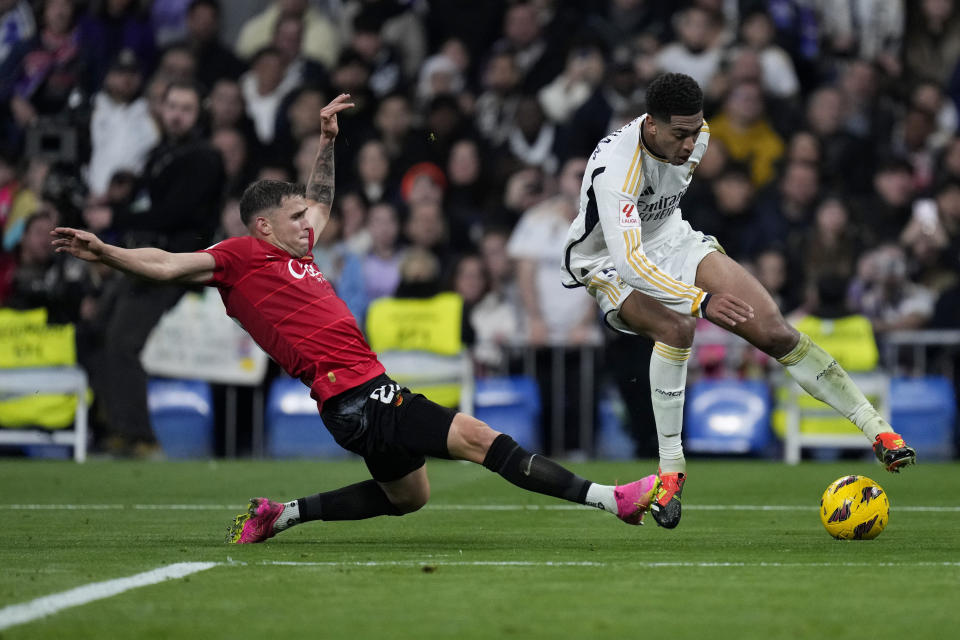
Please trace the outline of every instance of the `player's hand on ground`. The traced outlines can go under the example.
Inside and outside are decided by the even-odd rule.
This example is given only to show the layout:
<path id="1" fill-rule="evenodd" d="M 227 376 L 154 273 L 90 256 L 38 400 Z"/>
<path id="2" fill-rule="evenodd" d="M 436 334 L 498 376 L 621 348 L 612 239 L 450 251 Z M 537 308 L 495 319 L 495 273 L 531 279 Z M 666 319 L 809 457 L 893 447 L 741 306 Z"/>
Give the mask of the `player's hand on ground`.
<path id="1" fill-rule="evenodd" d="M 754 317 L 754 309 L 744 301 L 734 295 L 726 293 L 712 294 L 705 311 L 705 317 L 716 324 L 727 327 L 732 327 L 742 323 Z"/>
<path id="2" fill-rule="evenodd" d="M 321 110 L 320 114 L 321 118 L 321 133 L 323 137 L 330 139 L 335 138 L 338 134 L 339 130 L 337 118 L 338 113 L 347 109 L 355 106 L 353 102 L 349 102 L 350 94 L 340 94 Z"/>
<path id="3" fill-rule="evenodd" d="M 57 227 L 50 233 L 53 238 L 52 243 L 57 253 L 68 253 L 78 258 L 88 261 L 98 261 L 103 252 L 104 244 L 97 236 L 90 232 L 71 228 Z"/>

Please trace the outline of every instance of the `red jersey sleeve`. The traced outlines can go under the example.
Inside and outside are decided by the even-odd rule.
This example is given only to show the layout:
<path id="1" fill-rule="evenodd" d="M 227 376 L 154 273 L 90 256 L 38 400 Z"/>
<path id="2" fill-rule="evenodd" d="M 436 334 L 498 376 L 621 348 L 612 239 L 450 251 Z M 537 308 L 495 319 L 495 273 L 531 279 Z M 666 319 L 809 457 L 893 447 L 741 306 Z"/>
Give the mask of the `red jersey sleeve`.
<path id="1" fill-rule="evenodd" d="M 202 251 L 210 254 L 214 257 L 216 264 L 212 278 L 206 283 L 211 286 L 233 286 L 248 266 L 251 257 L 255 239 L 249 236 L 226 239 Z"/>

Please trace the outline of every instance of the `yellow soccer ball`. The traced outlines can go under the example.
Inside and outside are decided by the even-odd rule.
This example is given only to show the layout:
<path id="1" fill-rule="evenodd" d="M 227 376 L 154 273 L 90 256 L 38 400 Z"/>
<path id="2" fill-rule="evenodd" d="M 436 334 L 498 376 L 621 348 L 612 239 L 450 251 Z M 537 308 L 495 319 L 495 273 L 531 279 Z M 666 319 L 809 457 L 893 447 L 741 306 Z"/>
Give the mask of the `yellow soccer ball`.
<path id="1" fill-rule="evenodd" d="M 827 487 L 820 500 L 820 517 L 825 528 L 835 539 L 873 539 L 883 531 L 889 520 L 890 505 L 885 491 L 874 481 L 864 476 L 850 475 L 837 479 Z"/>

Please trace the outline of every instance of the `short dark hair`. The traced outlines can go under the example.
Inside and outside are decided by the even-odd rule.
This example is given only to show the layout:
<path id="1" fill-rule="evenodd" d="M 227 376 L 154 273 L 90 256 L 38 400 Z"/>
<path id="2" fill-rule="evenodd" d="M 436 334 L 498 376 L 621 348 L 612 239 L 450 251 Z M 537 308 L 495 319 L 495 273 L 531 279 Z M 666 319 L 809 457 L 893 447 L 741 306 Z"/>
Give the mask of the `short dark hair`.
<path id="1" fill-rule="evenodd" d="M 687 116 L 699 113 L 703 108 L 703 93 L 696 81 L 688 75 L 680 73 L 665 73 L 654 79 L 650 84 L 646 92 L 647 112 L 656 119 L 668 123 L 673 115 Z"/>
<path id="2" fill-rule="evenodd" d="M 290 197 L 305 197 L 305 187 L 300 184 L 271 180 L 260 180 L 251 184 L 244 190 L 239 203 L 241 220 L 245 226 L 249 225 L 260 212 L 279 207 L 284 199 Z"/>
<path id="3" fill-rule="evenodd" d="M 176 80 L 168 83 L 163 93 L 162 98 L 165 102 L 171 92 L 175 90 L 190 91 L 194 93 L 197 99 L 198 103 L 202 106 L 203 99 L 206 93 L 199 83 L 188 80 Z"/>

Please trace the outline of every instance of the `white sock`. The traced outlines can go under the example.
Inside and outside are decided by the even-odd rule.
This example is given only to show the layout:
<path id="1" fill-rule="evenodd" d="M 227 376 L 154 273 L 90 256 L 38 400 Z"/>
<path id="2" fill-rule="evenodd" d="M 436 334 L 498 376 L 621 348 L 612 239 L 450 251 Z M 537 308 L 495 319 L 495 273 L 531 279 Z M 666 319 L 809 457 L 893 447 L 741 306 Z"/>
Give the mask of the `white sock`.
<path id="1" fill-rule="evenodd" d="M 300 510 L 297 500 L 293 500 L 284 504 L 284 509 L 273 525 L 274 530 L 277 534 L 295 525 L 300 523 Z"/>
<path id="2" fill-rule="evenodd" d="M 614 486 L 602 485 L 591 483 L 588 489 L 585 501 L 585 505 L 595 507 L 607 511 L 617 516 L 618 510 L 614 493 Z"/>
<path id="3" fill-rule="evenodd" d="M 677 348 L 656 341 L 650 361 L 650 378 L 652 402 L 658 436 L 660 468 L 663 473 L 685 472 L 685 462 L 681 438 L 686 377 L 690 348 Z"/>
<path id="4" fill-rule="evenodd" d="M 893 432 L 892 428 L 879 414 L 835 359 L 815 343 L 806 334 L 802 334 L 799 342 L 789 353 L 778 359 L 788 372 L 807 393 L 832 407 L 862 430 L 872 443 L 881 432 Z"/>

